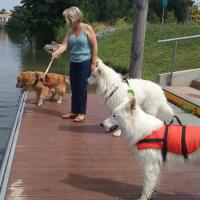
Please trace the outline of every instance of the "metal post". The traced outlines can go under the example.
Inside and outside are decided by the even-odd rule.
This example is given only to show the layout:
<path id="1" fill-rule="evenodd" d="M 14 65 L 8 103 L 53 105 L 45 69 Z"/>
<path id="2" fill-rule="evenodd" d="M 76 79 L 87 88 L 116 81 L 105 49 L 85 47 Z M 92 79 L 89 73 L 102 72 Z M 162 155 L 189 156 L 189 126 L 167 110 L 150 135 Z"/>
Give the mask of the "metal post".
<path id="1" fill-rule="evenodd" d="M 166 84 L 170 86 L 171 86 L 172 82 L 173 74 L 174 68 L 175 70 L 176 58 L 176 53 L 177 45 L 178 41 L 182 40 L 193 39 L 200 38 L 200 35 L 195 35 L 191 36 L 181 37 L 168 39 L 160 40 L 156 41 L 159 43 L 168 42 L 173 42 L 173 59 L 171 68 L 171 72 L 168 83 Z"/>
<path id="2" fill-rule="evenodd" d="M 162 19 L 161 23 L 163 26 L 164 22 L 164 18 L 165 12 L 165 7 L 163 6 Z"/>
<path id="3" fill-rule="evenodd" d="M 177 41 L 174 41 L 173 44 L 173 58 L 171 70 L 170 78 L 169 82 L 169 86 L 171 86 L 172 82 L 173 73 L 175 68 L 176 60 L 176 53 L 177 45 Z"/>

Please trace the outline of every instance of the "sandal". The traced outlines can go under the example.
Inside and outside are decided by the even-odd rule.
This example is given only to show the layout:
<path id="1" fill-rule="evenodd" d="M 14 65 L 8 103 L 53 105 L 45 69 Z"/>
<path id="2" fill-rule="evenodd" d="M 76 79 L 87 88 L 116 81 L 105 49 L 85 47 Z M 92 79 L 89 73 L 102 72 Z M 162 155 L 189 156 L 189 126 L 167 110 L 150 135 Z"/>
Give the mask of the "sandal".
<path id="1" fill-rule="evenodd" d="M 78 114 L 74 120 L 74 122 L 83 122 L 85 118 L 85 115 L 83 114 Z"/>
<path id="2" fill-rule="evenodd" d="M 76 118 L 78 114 L 76 114 L 72 112 L 71 112 L 67 114 L 63 114 L 62 117 L 64 119 L 75 119 Z"/>

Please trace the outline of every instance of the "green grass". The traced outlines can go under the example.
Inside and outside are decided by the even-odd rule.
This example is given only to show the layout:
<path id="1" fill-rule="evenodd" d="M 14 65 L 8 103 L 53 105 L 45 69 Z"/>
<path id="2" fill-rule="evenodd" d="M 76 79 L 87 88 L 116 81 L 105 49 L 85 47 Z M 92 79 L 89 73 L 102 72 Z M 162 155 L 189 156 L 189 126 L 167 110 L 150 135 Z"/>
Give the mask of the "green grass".
<path id="1" fill-rule="evenodd" d="M 157 40 L 178 37 L 194 35 L 200 35 L 200 25 L 182 24 L 158 25 L 148 24 L 146 34 L 144 53 L 143 61 L 142 74 L 142 78 L 152 80 L 156 80 L 156 75 L 160 73 L 169 72 L 171 68 L 172 62 L 172 43 L 157 43 Z M 98 54 L 101 59 L 106 63 L 114 68 L 120 72 L 127 72 L 130 58 L 130 52 L 132 36 L 132 26 L 128 26 L 123 28 L 123 30 L 114 33 L 98 40 Z M 176 64 L 175 71 L 191 69 L 200 67 L 200 39 L 189 39 L 191 40 L 180 41 L 178 42 L 177 51 Z"/>
<path id="2" fill-rule="evenodd" d="M 184 104 L 179 106 L 186 112 L 194 115 L 196 113 L 197 107 L 198 106 L 192 105 L 188 105 Z"/>

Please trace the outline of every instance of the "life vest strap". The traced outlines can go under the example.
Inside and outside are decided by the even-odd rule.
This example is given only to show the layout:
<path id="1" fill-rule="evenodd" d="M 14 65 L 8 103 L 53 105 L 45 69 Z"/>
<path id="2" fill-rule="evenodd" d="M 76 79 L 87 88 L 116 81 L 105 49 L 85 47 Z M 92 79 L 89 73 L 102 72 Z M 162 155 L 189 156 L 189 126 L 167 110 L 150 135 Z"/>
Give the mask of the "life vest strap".
<path id="1" fill-rule="evenodd" d="M 163 142 L 163 139 L 165 138 L 154 138 L 150 139 L 144 139 L 140 140 L 137 144 L 142 143 L 151 143 L 154 142 L 152 143 L 157 142 Z"/>
<path id="2" fill-rule="evenodd" d="M 163 143 L 162 151 L 163 161 L 166 161 L 167 153 L 167 142 L 168 132 L 169 126 L 167 126 L 169 125 L 165 126 L 165 130 L 164 134 Z"/>
<path id="3" fill-rule="evenodd" d="M 181 150 L 182 154 L 186 160 L 188 157 L 188 153 L 186 143 L 186 126 L 182 126 L 181 141 Z"/>

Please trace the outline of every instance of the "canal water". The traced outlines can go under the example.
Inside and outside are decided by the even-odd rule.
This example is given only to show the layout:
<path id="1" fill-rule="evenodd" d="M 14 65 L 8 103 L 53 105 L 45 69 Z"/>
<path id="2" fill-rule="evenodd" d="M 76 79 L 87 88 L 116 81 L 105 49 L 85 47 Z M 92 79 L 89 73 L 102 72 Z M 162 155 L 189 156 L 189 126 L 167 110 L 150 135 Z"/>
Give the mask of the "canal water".
<path id="1" fill-rule="evenodd" d="M 30 70 L 34 71 L 38 70 L 41 71 L 45 71 L 47 67 L 51 57 L 52 56 L 43 50 L 34 50 L 30 49 L 27 45 L 23 44 L 18 37 L 11 37 L 7 34 L 5 30 L 0 29 L 0 164 L 1 164 L 7 145 L 12 128 L 15 118 L 20 100 L 22 90 L 15 87 L 16 83 L 16 76 L 18 72 Z M 54 64 L 51 67 L 50 72 L 53 72 L 63 74 L 68 74 L 68 67 L 67 56 L 63 56 L 52 63 Z"/>

